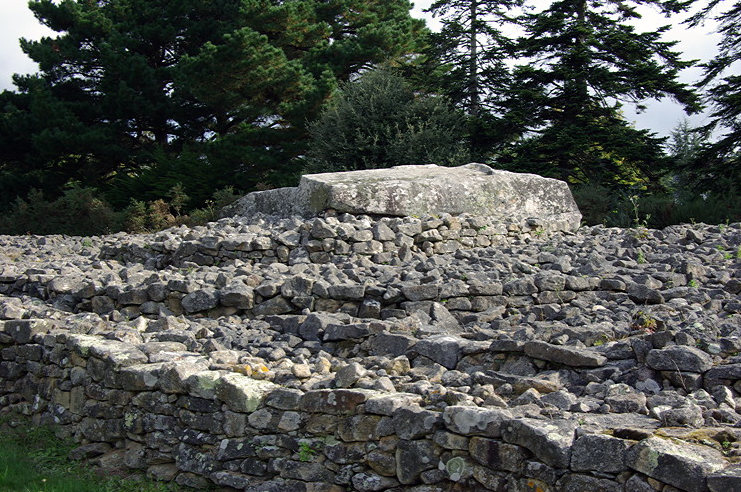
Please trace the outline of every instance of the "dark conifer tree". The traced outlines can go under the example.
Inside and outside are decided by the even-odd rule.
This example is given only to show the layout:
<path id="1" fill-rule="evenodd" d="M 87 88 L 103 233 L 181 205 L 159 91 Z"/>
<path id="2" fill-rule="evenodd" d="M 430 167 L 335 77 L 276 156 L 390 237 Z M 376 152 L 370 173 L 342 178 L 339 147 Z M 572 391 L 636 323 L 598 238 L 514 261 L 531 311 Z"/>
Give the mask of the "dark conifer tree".
<path id="1" fill-rule="evenodd" d="M 697 85 L 705 90 L 706 99 L 711 108 L 712 122 L 699 130 L 709 139 L 715 130 L 721 135 L 716 141 L 704 145 L 697 155 L 686 168 L 696 189 L 702 192 L 713 190 L 723 193 L 738 192 L 741 187 L 741 75 L 737 75 L 741 69 L 741 1 L 737 1 L 724 10 L 720 10 L 730 3 L 719 0 L 710 0 L 703 9 L 689 21 L 693 24 L 698 24 L 708 17 L 712 17 L 719 22 L 718 32 L 722 35 L 717 56 L 712 60 L 704 65 L 704 77 Z"/>
<path id="2" fill-rule="evenodd" d="M 577 182 L 600 182 L 613 185 L 655 182 L 662 167 L 662 139 L 647 131 L 634 129 L 621 115 L 622 103 L 643 104 L 646 100 L 670 97 L 682 103 L 689 113 L 699 109 L 698 97 L 689 86 L 677 81 L 679 71 L 692 65 L 671 48 L 677 43 L 661 40 L 667 26 L 648 32 L 638 32 L 629 22 L 639 17 L 638 6 L 654 6 L 669 16 L 686 8 L 683 2 L 652 0 L 618 1 L 590 0 L 556 0 L 543 11 L 526 13 L 520 20 L 527 34 L 518 41 L 520 59 L 514 71 L 513 89 L 507 99 L 505 117 L 512 126 L 519 128 L 523 137 L 502 160 L 510 166 Z"/>
<path id="3" fill-rule="evenodd" d="M 513 9 L 522 5 L 523 0 L 438 0 L 426 11 L 441 19 L 442 27 L 440 32 L 431 34 L 428 52 L 437 70 L 430 72 L 438 76 L 431 79 L 437 88 L 467 113 L 469 124 L 469 147 L 472 160 L 485 160 L 497 144 L 506 140 L 506 136 L 497 123 L 498 102 L 510 83 L 511 77 L 506 62 L 513 54 L 513 41 L 502 32 L 503 27 L 513 22 Z"/>
<path id="4" fill-rule="evenodd" d="M 260 181 L 281 185 L 300 171 L 300 157 L 305 153 L 308 137 L 306 122 L 314 119 L 338 83 L 388 58 L 413 52 L 425 22 L 411 19 L 409 0 L 31 0 L 30 7 L 41 22 L 60 34 L 37 41 L 22 41 L 23 50 L 41 66 L 38 74 L 14 78 L 18 91 L 0 94 L 0 147 L 5 150 L 0 162 L 0 182 L 55 191 L 66 181 L 77 180 L 87 185 L 106 186 L 117 205 L 133 196 L 143 200 L 161 197 L 177 182 L 184 183 L 195 207 L 215 189 L 231 184 L 246 191 Z"/>

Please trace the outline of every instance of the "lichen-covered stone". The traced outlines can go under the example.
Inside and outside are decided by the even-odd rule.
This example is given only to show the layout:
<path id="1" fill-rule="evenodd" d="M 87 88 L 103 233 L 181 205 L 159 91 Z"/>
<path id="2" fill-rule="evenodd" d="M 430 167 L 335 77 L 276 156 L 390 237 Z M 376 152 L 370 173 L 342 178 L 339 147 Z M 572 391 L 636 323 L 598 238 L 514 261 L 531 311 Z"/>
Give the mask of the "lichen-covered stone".
<path id="1" fill-rule="evenodd" d="M 252 215 L 258 212 L 287 216 L 294 215 L 311 216 L 328 209 L 351 213 L 402 216 L 449 213 L 455 215 L 463 213 L 510 219 L 515 218 L 536 220 L 547 230 L 575 230 L 579 225 L 581 216 L 566 183 L 530 174 L 520 174 L 492 169 L 483 164 L 471 164 L 454 168 L 439 167 L 434 165 L 402 166 L 386 169 L 308 175 L 304 175 L 298 187 L 250 193 L 223 211 L 223 215 Z"/>
<path id="2" fill-rule="evenodd" d="M 574 347 L 560 346 L 540 341 L 535 340 L 525 343 L 524 350 L 528 356 L 569 366 L 580 367 L 599 367 L 605 364 L 607 360 L 604 356 L 591 350 L 579 349 Z"/>
<path id="3" fill-rule="evenodd" d="M 308 412 L 322 412 L 332 414 L 338 414 L 353 413 L 357 406 L 376 394 L 375 392 L 366 390 L 349 390 L 339 389 L 337 390 L 316 390 L 305 393 L 301 401 L 301 410 Z"/>
<path id="4" fill-rule="evenodd" d="M 710 447 L 658 437 L 650 437 L 633 446 L 629 451 L 627 457 L 627 463 L 631 468 L 663 482 L 670 484 L 680 489 L 690 492 L 704 492 L 708 490 L 705 476 L 723 469 L 728 464 L 719 452 Z"/>
<path id="5" fill-rule="evenodd" d="M 400 440 L 396 452 L 396 467 L 398 480 L 403 484 L 408 485 L 418 482 L 422 472 L 437 467 L 438 459 L 434 449 L 434 445 L 430 442 L 425 440 L 416 440 L 412 441 L 404 440 Z"/>
<path id="6" fill-rule="evenodd" d="M 710 369 L 713 365 L 711 356 L 700 349 L 695 347 L 675 345 L 649 351 L 646 358 L 646 363 L 653 369 L 663 371 L 669 371 L 702 373 Z"/>
<path id="7" fill-rule="evenodd" d="M 576 422 L 561 420 L 539 420 L 530 418 L 506 420 L 501 427 L 502 436 L 505 441 L 525 447 L 535 454 L 538 458 L 548 465 L 559 468 L 569 468 L 571 452 L 575 436 Z"/>
<path id="8" fill-rule="evenodd" d="M 512 417 L 512 413 L 509 410 L 500 408 L 482 408 L 466 406 L 448 406 L 443 412 L 443 416 L 446 427 L 453 432 L 464 435 L 476 435 L 494 437 L 499 437 L 501 434 L 502 423 Z"/>
<path id="9" fill-rule="evenodd" d="M 571 463 L 571 469 L 575 471 L 592 471 L 617 474 L 625 470 L 627 467 L 625 460 L 627 451 L 630 445 L 627 441 L 602 434 L 586 434 L 576 439 L 572 448 Z"/>
<path id="10" fill-rule="evenodd" d="M 265 381 L 260 381 L 238 374 L 226 374 L 217 381 L 215 389 L 215 395 L 227 405 L 232 411 L 239 412 L 253 412 L 259 405 L 267 393 L 277 388 L 275 384 Z"/>

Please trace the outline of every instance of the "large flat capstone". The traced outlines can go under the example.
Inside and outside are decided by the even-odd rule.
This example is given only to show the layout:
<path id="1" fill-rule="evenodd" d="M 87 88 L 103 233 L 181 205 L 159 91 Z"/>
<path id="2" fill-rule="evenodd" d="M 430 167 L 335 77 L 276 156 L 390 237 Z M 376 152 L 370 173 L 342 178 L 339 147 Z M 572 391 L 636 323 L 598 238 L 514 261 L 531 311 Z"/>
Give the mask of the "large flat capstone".
<path id="1" fill-rule="evenodd" d="M 452 168 L 433 165 L 400 166 L 391 168 L 334 173 L 304 175 L 297 188 L 285 188 L 250 193 L 222 211 L 224 216 L 240 215 L 249 216 L 259 212 L 270 215 L 311 217 L 329 209 L 347 213 L 392 216 L 439 215 L 445 213 L 456 215 L 463 214 L 499 218 L 505 223 L 533 219 L 549 230 L 575 230 L 580 226 L 581 215 L 566 182 L 534 175 L 495 170 L 486 165 L 474 163 Z"/>

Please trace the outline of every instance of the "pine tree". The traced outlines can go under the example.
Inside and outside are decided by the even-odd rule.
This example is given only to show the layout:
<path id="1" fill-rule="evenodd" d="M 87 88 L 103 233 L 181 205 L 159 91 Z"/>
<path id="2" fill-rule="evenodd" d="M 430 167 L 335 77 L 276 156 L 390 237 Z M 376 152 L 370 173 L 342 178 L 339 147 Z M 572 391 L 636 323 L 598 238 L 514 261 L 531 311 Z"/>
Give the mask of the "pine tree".
<path id="1" fill-rule="evenodd" d="M 509 85 L 510 75 L 506 62 L 512 55 L 513 42 L 501 32 L 504 26 L 513 22 L 511 10 L 522 5 L 523 0 L 437 0 L 426 10 L 435 17 L 439 17 L 442 23 L 441 32 L 431 34 L 428 53 L 436 70 L 430 70 L 437 88 L 466 112 L 469 120 L 469 145 L 472 160 L 485 160 L 493 145 L 506 138 L 502 133 L 502 129 L 495 126 L 499 99 Z M 493 139 L 491 133 L 498 133 Z"/>
<path id="2" fill-rule="evenodd" d="M 0 147 L 9 148 L 0 161 L 0 182 L 33 185 L 52 190 L 68 180 L 79 180 L 87 185 L 106 186 L 117 205 L 133 196 L 144 200 L 160 197 L 176 183 L 183 182 L 196 207 L 216 189 L 230 184 L 246 190 L 262 180 L 281 185 L 299 172 L 308 137 L 306 122 L 314 119 L 337 84 L 386 59 L 414 51 L 424 23 L 411 18 L 409 0 L 61 0 L 31 0 L 29 5 L 39 20 L 60 34 L 37 41 L 22 41 L 23 50 L 41 66 L 39 74 L 14 77 L 18 91 L 0 94 Z"/>
<path id="3" fill-rule="evenodd" d="M 692 176 L 696 188 L 700 191 L 714 190 L 723 193 L 730 191 L 737 192 L 741 184 L 741 76 L 733 74 L 741 62 L 741 1 L 737 1 L 727 10 L 716 13 L 721 4 L 721 0 L 710 0 L 702 10 L 691 19 L 689 23 L 697 25 L 710 16 L 719 22 L 718 32 L 722 35 L 717 56 L 712 60 L 704 65 L 704 77 L 697 85 L 706 90 L 705 96 L 712 109 L 711 116 L 711 123 L 700 129 L 707 139 L 715 130 L 721 132 L 721 137 L 716 141 L 705 145 L 698 154 L 696 159 L 692 160 L 686 168 Z"/>
<path id="4" fill-rule="evenodd" d="M 662 162 L 662 139 L 647 131 L 634 129 L 621 115 L 622 103 L 636 103 L 641 107 L 645 100 L 670 97 L 682 103 L 689 113 L 699 109 L 698 98 L 691 88 L 677 80 L 679 71 L 692 65 L 671 48 L 677 43 L 660 40 L 668 25 L 649 32 L 638 33 L 629 21 L 640 17 L 637 6 L 654 5 L 667 15 L 679 12 L 686 6 L 680 2 L 655 0 L 611 2 L 599 0 L 556 0 L 544 11 L 524 14 L 521 20 L 527 34 L 518 41 L 520 61 L 514 72 L 514 88 L 507 100 L 505 117 L 509 124 L 520 129 L 523 138 L 502 161 L 511 166 L 576 182 L 601 182 L 611 185 L 655 181 Z"/>

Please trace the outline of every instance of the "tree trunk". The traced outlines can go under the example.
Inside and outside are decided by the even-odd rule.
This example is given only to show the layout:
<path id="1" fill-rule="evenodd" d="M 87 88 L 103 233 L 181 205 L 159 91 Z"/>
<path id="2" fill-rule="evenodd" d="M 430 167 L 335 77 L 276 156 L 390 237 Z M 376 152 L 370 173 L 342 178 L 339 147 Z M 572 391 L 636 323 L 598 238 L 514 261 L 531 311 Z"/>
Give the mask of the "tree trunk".
<path id="1" fill-rule="evenodd" d="M 470 48 L 469 71 L 469 90 L 470 102 L 469 110 L 470 116 L 475 117 L 477 116 L 479 109 L 478 66 L 477 59 L 477 13 L 478 5 L 477 0 L 471 0 L 470 11 L 470 19 L 469 40 Z"/>

